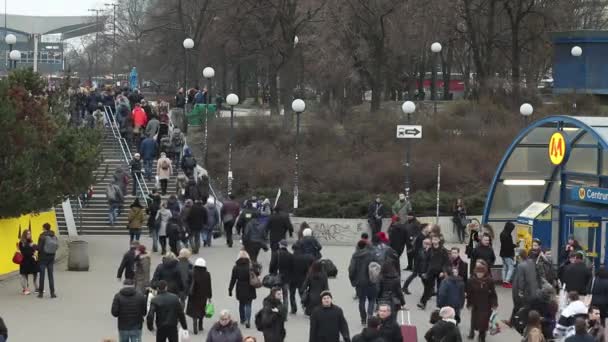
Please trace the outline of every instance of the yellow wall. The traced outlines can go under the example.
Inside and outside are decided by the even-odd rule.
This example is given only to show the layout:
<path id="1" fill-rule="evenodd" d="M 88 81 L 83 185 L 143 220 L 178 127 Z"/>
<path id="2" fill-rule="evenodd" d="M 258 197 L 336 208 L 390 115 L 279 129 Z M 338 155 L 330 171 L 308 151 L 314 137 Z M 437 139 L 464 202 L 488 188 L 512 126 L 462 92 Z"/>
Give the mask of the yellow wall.
<path id="1" fill-rule="evenodd" d="M 16 245 L 20 239 L 18 237 L 20 229 L 23 231 L 31 227 L 34 243 L 37 243 L 37 240 L 43 229 L 42 225 L 48 222 L 56 233 L 57 231 L 57 223 L 55 211 L 44 212 L 37 214 L 24 215 L 18 218 L 0 219 L 0 275 L 19 270 L 19 265 L 13 263 L 12 259 L 16 249 Z"/>

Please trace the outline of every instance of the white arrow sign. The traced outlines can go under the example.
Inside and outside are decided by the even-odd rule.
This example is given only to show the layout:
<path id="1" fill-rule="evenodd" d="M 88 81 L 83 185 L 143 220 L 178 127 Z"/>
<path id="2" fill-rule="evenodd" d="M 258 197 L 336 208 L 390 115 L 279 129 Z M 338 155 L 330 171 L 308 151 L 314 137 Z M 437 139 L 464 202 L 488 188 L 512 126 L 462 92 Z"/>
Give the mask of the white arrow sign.
<path id="1" fill-rule="evenodd" d="M 422 126 L 420 125 L 397 125 L 397 132 L 396 137 L 400 139 L 418 139 L 422 138 Z"/>

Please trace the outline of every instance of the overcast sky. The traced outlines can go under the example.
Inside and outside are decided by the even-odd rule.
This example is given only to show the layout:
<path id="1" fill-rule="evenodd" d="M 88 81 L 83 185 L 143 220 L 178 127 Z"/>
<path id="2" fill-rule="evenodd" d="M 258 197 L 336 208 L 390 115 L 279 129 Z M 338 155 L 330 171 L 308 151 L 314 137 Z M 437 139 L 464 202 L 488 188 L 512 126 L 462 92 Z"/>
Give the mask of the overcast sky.
<path id="1" fill-rule="evenodd" d="M 6 1 L 7 13 L 11 14 L 30 15 L 43 16 L 41 15 L 54 16 L 69 16 L 86 15 L 90 14 L 87 9 L 94 8 L 102 8 L 104 4 L 114 2 L 110 0 L 54 0 L 0 0 L 0 12 L 4 12 L 4 6 Z"/>

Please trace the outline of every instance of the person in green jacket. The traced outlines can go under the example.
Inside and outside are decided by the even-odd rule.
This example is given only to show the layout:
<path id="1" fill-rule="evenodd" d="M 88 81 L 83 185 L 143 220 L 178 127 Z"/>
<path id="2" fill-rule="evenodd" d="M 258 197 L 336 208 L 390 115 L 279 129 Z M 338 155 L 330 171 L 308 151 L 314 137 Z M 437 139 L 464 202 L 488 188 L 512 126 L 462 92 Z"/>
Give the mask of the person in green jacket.
<path id="1" fill-rule="evenodd" d="M 412 211 L 412 206 L 409 200 L 407 200 L 405 194 L 401 193 L 400 192 L 398 200 L 395 201 L 392 207 L 392 214 L 395 215 L 399 216 L 400 220 L 400 222 L 407 222 L 407 220 L 408 212 Z"/>

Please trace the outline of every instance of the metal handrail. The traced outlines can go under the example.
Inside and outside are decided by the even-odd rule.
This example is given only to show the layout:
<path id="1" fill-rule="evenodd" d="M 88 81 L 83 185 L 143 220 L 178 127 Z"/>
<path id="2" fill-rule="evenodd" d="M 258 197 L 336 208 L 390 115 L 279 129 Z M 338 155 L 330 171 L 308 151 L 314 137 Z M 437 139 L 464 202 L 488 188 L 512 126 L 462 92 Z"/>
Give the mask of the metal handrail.
<path id="1" fill-rule="evenodd" d="M 109 124 L 114 136 L 117 140 L 124 158 L 124 159 L 128 166 L 133 158 L 131 151 L 127 142 L 125 138 L 121 136 L 120 130 L 117 123 L 115 114 L 113 112 L 110 106 L 104 106 L 104 110 Z M 142 197 L 143 203 L 141 204 L 147 208 L 146 196 L 150 193 L 146 183 L 143 179 L 143 176 L 135 176 L 134 182 L 136 181 Z"/>

